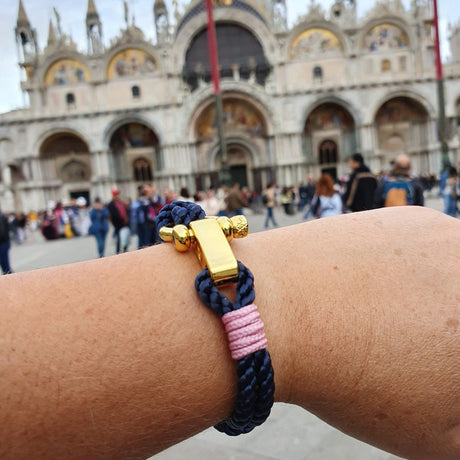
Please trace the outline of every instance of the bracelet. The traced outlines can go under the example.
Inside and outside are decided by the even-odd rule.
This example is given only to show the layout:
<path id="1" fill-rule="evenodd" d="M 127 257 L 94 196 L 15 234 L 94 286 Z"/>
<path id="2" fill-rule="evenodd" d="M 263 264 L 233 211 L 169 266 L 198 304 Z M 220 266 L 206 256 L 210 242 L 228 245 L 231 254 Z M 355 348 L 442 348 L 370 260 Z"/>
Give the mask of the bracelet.
<path id="1" fill-rule="evenodd" d="M 235 258 L 229 244 L 233 238 L 240 238 L 248 235 L 248 225 L 245 216 L 225 217 L 206 217 L 201 207 L 194 203 L 177 201 L 163 207 L 156 219 L 160 237 L 164 241 L 172 243 L 178 251 L 185 252 L 191 247 L 195 248 L 200 263 L 204 268 L 195 279 L 195 288 L 202 302 L 222 319 L 227 335 L 232 358 L 237 361 L 237 369 L 238 381 L 235 407 L 230 417 L 214 426 L 217 430 L 233 436 L 250 432 L 268 418 L 274 401 L 274 375 L 262 321 L 254 303 L 255 296 L 254 279 L 251 271 Z M 236 301 L 232 302 L 218 290 L 218 286 L 230 282 L 236 283 Z"/>

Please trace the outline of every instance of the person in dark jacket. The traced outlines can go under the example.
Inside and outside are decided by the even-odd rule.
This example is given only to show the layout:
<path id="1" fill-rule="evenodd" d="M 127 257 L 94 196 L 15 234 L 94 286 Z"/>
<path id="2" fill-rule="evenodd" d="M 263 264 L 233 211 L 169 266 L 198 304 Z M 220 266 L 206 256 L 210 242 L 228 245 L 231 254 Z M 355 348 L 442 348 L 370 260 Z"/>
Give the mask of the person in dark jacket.
<path id="1" fill-rule="evenodd" d="M 114 188 L 112 191 L 112 195 L 113 199 L 108 205 L 108 209 L 110 216 L 111 221 L 114 228 L 114 235 L 116 239 L 116 254 L 119 254 L 121 247 L 120 232 L 122 228 L 129 226 L 129 218 L 128 211 L 124 203 L 120 198 L 120 194 L 118 190 Z"/>
<path id="2" fill-rule="evenodd" d="M 3 274 L 7 274 L 12 273 L 12 271 L 9 260 L 10 240 L 10 230 L 9 226 L 8 219 L 0 210 L 0 265 L 2 269 Z"/>
<path id="3" fill-rule="evenodd" d="M 371 173 L 369 168 L 364 163 L 363 156 L 359 153 L 355 153 L 349 160 L 349 165 L 352 171 L 352 173 L 347 183 L 346 190 L 342 198 L 345 207 L 354 212 L 369 210 L 374 208 L 374 197 L 377 186 L 377 178 Z"/>

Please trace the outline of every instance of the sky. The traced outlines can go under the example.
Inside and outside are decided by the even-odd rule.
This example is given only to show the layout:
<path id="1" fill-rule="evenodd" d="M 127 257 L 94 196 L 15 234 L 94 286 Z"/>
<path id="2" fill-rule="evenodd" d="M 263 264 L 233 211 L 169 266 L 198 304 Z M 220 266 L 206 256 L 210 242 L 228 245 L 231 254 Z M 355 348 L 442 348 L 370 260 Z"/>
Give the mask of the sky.
<path id="1" fill-rule="evenodd" d="M 27 15 L 38 36 L 39 47 L 42 51 L 46 45 L 50 18 L 56 25 L 56 18 L 52 8 L 56 6 L 60 19 L 61 28 L 63 32 L 70 35 L 77 44 L 80 51 L 85 52 L 87 47 L 85 19 L 88 0 L 22 0 Z M 25 106 L 25 101 L 20 86 L 21 74 L 18 64 L 18 56 L 14 30 L 16 25 L 19 0 L 1 0 L 3 8 L 0 23 L 0 54 L 3 65 L 0 74 L 0 113 L 20 108 Z M 105 46 L 109 45 L 111 39 L 118 35 L 120 30 L 124 25 L 124 9 L 122 0 L 94 0 L 102 23 Z M 448 23 L 458 24 L 460 16 L 460 3 L 456 0 L 438 0 L 443 60 L 449 59 L 448 33 Z M 136 25 L 142 29 L 147 39 L 154 39 L 153 0 L 127 0 L 129 7 L 129 16 L 134 15 Z M 295 23 L 298 17 L 307 13 L 311 0 L 286 0 L 289 24 Z M 357 0 L 358 17 L 363 17 L 368 10 L 375 4 L 377 0 Z M 326 11 L 330 9 L 335 0 L 323 0 L 318 1 Z M 408 10 L 411 0 L 403 0 L 404 7 Z M 172 17 L 171 0 L 166 0 Z M 190 2 L 184 1 L 178 1 L 181 7 Z"/>

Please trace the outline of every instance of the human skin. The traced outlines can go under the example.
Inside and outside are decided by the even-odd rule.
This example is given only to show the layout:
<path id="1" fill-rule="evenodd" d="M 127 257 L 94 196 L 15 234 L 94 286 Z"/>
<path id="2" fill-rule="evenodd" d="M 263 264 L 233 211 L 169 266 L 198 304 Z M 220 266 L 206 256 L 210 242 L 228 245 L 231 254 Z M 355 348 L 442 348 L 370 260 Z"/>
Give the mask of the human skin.
<path id="1" fill-rule="evenodd" d="M 459 330 L 460 222 L 435 211 L 416 207 L 387 209 L 346 215 L 257 234 L 231 242 L 235 254 L 255 275 L 256 300 L 265 328 L 275 373 L 276 400 L 299 405 L 352 436 L 406 458 L 450 460 L 460 457 L 460 334 Z M 181 254 L 166 244 L 114 257 L 1 277 L 2 307 L 0 311 L 0 459 L 109 459 L 146 458 L 224 419 L 231 413 L 235 399 L 236 365 L 231 359 L 221 321 L 197 299 L 193 281 L 200 268 L 194 253 Z"/>

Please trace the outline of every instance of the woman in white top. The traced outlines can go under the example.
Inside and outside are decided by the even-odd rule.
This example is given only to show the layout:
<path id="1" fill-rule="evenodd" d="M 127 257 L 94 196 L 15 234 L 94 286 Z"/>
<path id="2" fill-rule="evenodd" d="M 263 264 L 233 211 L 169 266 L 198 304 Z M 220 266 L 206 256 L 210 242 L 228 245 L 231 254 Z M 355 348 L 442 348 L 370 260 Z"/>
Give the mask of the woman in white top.
<path id="1" fill-rule="evenodd" d="M 332 177 L 327 173 L 321 175 L 317 182 L 316 187 L 315 194 L 312 201 L 312 211 L 316 218 L 328 217 L 342 214 L 342 200 L 340 195 L 334 188 L 334 183 Z"/>

